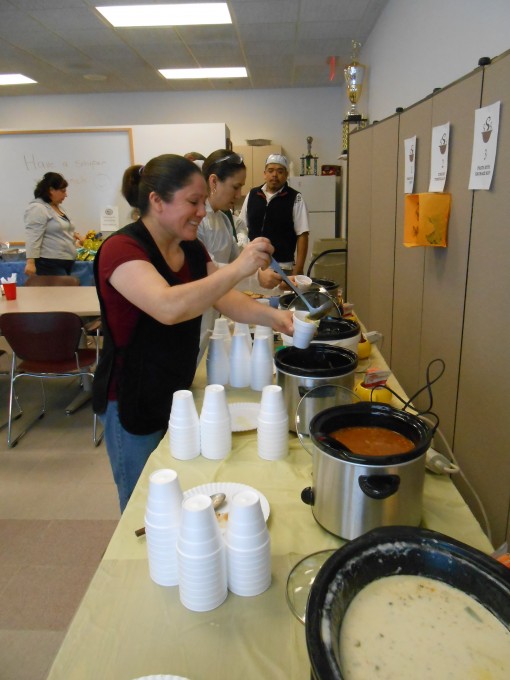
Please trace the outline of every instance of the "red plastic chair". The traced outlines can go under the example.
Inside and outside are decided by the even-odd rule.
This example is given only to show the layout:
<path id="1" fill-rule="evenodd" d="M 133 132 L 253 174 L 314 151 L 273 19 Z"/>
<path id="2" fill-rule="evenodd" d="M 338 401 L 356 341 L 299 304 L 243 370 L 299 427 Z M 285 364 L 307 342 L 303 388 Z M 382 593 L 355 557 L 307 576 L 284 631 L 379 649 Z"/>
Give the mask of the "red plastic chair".
<path id="1" fill-rule="evenodd" d="M 76 376 L 93 378 L 93 370 L 97 357 L 96 349 L 79 348 L 83 330 L 80 316 L 69 312 L 49 312 L 29 313 L 13 312 L 4 314 L 0 317 L 1 331 L 13 351 L 10 374 L 9 406 L 8 415 L 8 445 L 11 449 L 46 412 L 46 404 L 43 380 Z M 13 402 L 16 398 L 15 391 L 15 382 L 24 377 L 35 377 L 41 380 L 42 408 L 37 417 L 16 437 L 12 437 Z M 97 417 L 94 413 L 93 432 L 93 441 L 97 447 L 103 436 L 97 437 Z"/>

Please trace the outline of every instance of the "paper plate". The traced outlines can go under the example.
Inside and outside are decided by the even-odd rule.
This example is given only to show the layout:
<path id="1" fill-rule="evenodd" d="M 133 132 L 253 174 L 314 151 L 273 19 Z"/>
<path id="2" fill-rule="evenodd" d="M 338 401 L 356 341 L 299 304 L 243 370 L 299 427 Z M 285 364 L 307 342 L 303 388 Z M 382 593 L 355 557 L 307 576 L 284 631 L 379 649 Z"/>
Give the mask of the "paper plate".
<path id="1" fill-rule="evenodd" d="M 228 514 L 230 509 L 233 496 L 240 491 L 251 490 L 259 495 L 262 510 L 266 523 L 270 513 L 270 507 L 266 497 L 259 491 L 250 486 L 241 483 L 225 482 L 215 482 L 197 486 L 183 492 L 184 500 L 194 495 L 203 494 L 210 496 L 216 493 L 225 493 L 226 499 L 223 505 L 218 509 L 217 514 L 221 529 L 225 529 L 228 521 Z"/>
<path id="2" fill-rule="evenodd" d="M 237 432 L 253 430 L 257 428 L 257 420 L 260 408 L 260 404 L 247 402 L 248 403 L 237 402 L 239 403 L 229 403 L 229 408 L 231 419 L 231 427 L 233 432 Z"/>

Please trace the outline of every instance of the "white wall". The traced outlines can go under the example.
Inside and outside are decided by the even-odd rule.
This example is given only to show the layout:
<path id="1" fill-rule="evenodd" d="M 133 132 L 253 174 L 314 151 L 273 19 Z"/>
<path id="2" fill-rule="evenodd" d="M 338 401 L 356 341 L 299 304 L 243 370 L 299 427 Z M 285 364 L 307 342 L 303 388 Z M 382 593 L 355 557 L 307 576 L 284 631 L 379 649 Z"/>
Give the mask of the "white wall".
<path id="1" fill-rule="evenodd" d="M 390 0 L 362 49 L 360 60 L 369 67 L 367 83 L 369 120 L 379 120 L 393 114 L 397 107 L 407 107 L 429 95 L 434 88 L 446 86 L 476 68 L 480 57 L 488 56 L 492 58 L 510 49 L 510 0 Z"/>
<path id="2" fill-rule="evenodd" d="M 319 164 L 335 164 L 341 151 L 341 122 L 347 107 L 344 84 L 339 82 L 337 87 L 247 91 L 105 94 L 29 97 L 2 97 L 0 109 L 0 129 L 51 129 L 96 126 L 128 126 L 154 124 L 223 123 L 229 127 L 233 144 L 245 144 L 246 138 L 267 138 L 283 146 L 299 174 L 300 156 L 307 151 L 306 137 L 310 135 L 315 139 L 311 150 L 319 156 Z M 186 150 L 201 151 L 200 147 Z M 162 148 L 161 153 L 173 150 Z"/>

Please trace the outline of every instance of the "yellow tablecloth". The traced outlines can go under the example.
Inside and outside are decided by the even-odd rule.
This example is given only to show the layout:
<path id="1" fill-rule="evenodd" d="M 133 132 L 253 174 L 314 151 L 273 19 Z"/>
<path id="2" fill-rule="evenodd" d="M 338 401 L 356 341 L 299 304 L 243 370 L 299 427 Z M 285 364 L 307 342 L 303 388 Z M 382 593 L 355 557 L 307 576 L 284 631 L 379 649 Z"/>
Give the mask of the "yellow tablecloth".
<path id="1" fill-rule="evenodd" d="M 201 457 L 184 463 L 171 457 L 167 436 L 151 457 L 69 630 L 47 680 L 129 680 L 151 674 L 173 674 L 196 680 L 309 680 L 310 674 L 304 627 L 292 614 L 286 602 L 286 583 L 289 572 L 300 559 L 312 552 L 342 546 L 342 540 L 327 533 L 315 522 L 310 508 L 300 500 L 300 491 L 311 483 L 311 458 L 294 435 L 290 435 L 290 454 L 283 461 L 263 461 L 257 455 L 256 432 L 234 433 L 232 453 L 224 461 L 210 461 Z M 170 467 L 178 471 L 183 490 L 205 483 L 217 481 L 241 482 L 255 487 L 267 497 L 270 505 L 269 525 L 272 549 L 272 584 L 269 590 L 257 597 L 245 598 L 229 594 L 225 603 L 211 612 L 197 613 L 189 611 L 180 604 L 177 587 L 160 587 L 149 578 L 145 538 L 135 538 L 134 530 L 143 525 L 149 473 L 163 467 Z M 427 474 L 425 483 L 423 525 L 451 536 L 487 552 L 492 550 L 491 545 L 449 478 Z M 256 401 L 261 395 L 250 391 L 228 389 L 229 401 Z M 205 378 L 203 366 L 195 381 L 194 390 L 198 407 L 202 401 Z"/>

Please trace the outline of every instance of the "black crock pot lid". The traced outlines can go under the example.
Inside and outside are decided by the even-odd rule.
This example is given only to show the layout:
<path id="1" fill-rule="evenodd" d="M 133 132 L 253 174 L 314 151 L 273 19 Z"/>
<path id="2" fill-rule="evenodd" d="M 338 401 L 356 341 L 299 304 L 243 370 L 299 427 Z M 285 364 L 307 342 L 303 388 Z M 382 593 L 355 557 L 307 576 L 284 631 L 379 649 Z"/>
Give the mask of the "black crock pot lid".
<path id="1" fill-rule="evenodd" d="M 306 349 L 301 349 L 293 347 L 284 347 L 278 350 L 275 355 L 275 362 L 276 368 L 285 373 L 300 377 L 321 378 L 336 377 L 352 373 L 357 366 L 357 355 L 352 351 L 342 347 L 338 347 L 325 344 L 315 343 Z"/>
<path id="2" fill-rule="evenodd" d="M 317 286 L 325 288 L 327 290 L 336 288 L 340 287 L 338 283 L 332 280 L 321 278 L 316 278 L 312 277 L 312 283 Z"/>
<path id="3" fill-rule="evenodd" d="M 352 404 L 334 406 L 319 412 L 311 420 L 309 424 L 309 432 L 314 445 L 334 458 L 357 464 L 378 467 L 403 464 L 422 456 L 429 448 L 432 436 L 430 428 L 416 416 L 388 405 L 371 402 L 359 402 Z M 367 456 L 351 452 L 330 436 L 334 430 L 352 426 L 363 426 L 384 427 L 398 432 L 412 440 L 415 445 L 412 451 L 384 456 Z"/>
<path id="4" fill-rule="evenodd" d="M 437 579 L 463 591 L 477 600 L 506 625 L 510 627 L 510 569 L 484 553 L 450 537 L 431 530 L 405 526 L 394 526 L 374 529 L 349 542 L 334 553 L 320 569 L 311 588 L 308 600 L 305 624 L 307 645 L 313 676 L 317 680 L 342 680 L 339 659 L 339 636 L 342 619 L 350 603 L 362 588 L 378 578 L 398 574 L 411 574 Z"/>
<path id="5" fill-rule="evenodd" d="M 360 333 L 360 327 L 358 323 L 352 320 L 328 316 L 322 318 L 319 324 L 317 334 L 315 337 L 320 340 L 329 338 L 334 339 L 346 339 L 354 337 Z"/>

